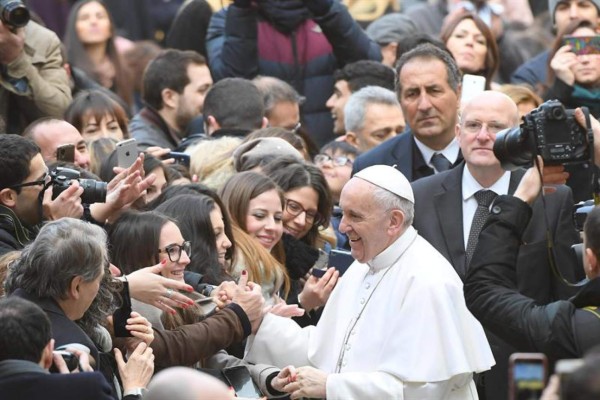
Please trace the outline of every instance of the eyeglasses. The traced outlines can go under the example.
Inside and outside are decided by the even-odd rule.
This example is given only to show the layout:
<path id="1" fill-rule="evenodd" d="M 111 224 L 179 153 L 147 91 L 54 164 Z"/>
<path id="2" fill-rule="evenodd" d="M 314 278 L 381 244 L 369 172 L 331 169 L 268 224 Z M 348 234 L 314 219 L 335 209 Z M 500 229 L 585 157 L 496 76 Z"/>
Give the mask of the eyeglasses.
<path id="1" fill-rule="evenodd" d="M 22 183 L 14 185 L 8 186 L 7 188 L 11 189 L 15 189 L 24 187 L 33 186 L 43 185 L 44 186 L 48 184 L 50 182 L 51 178 L 50 174 L 46 172 L 42 178 L 36 181 Z"/>
<path id="2" fill-rule="evenodd" d="M 191 255 L 191 241 L 185 241 L 182 245 L 172 244 L 168 246 L 163 249 L 158 250 L 159 253 L 167 253 L 168 257 L 171 262 L 178 262 L 181 257 L 182 251 L 185 251 L 189 258 Z"/>
<path id="3" fill-rule="evenodd" d="M 348 157 L 344 156 L 340 156 L 332 157 L 326 154 L 318 154 L 314 159 L 314 163 L 318 165 L 321 165 L 327 162 L 331 161 L 334 166 L 339 166 L 339 167 L 353 164 L 353 161 Z"/>
<path id="4" fill-rule="evenodd" d="M 297 124 L 290 128 L 286 128 L 292 132 L 292 133 L 297 134 L 302 125 L 301 122 L 298 122 Z"/>
<path id="5" fill-rule="evenodd" d="M 463 123 L 463 130 L 467 132 L 472 134 L 479 133 L 484 125 L 489 133 L 496 134 L 501 131 L 509 127 L 503 124 L 499 124 L 494 122 L 489 123 L 483 123 L 479 121 L 468 120 Z"/>
<path id="6" fill-rule="evenodd" d="M 301 204 L 291 199 L 287 199 L 285 206 L 286 211 L 294 217 L 298 216 L 304 212 L 306 216 L 306 221 L 308 224 L 320 226 L 324 222 L 323 218 L 319 212 L 313 211 L 309 211 L 304 208 Z"/>

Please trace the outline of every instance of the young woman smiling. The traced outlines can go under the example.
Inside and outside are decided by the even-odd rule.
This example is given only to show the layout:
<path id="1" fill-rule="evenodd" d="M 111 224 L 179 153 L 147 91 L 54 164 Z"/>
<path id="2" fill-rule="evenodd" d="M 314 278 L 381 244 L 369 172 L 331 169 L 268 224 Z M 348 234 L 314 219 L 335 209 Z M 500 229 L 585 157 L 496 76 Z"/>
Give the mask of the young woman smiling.
<path id="1" fill-rule="evenodd" d="M 232 265 L 231 273 L 236 276 L 244 269 L 248 270 L 250 279 L 260 284 L 267 300 L 278 294 L 283 289 L 281 297 L 285 298 L 289 290 L 289 278 L 284 267 L 278 260 L 283 259 L 282 249 L 280 241 L 283 233 L 283 196 L 281 191 L 271 179 L 259 173 L 249 171 L 239 173 L 231 177 L 221 189 L 220 194 L 231 216 L 234 227 L 234 235 L 236 242 L 240 249 L 238 262 Z M 252 238 L 251 242 L 245 241 L 246 236 Z"/>

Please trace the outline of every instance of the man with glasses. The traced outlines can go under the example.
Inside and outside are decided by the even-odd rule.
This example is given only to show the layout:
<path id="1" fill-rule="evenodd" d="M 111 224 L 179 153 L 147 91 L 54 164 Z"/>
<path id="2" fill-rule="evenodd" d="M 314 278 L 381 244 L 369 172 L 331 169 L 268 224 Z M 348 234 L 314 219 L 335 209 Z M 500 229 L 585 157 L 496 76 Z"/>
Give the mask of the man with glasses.
<path id="1" fill-rule="evenodd" d="M 465 162 L 451 170 L 412 182 L 415 198 L 415 211 L 414 226 L 453 266 L 463 282 L 481 230 L 496 196 L 514 193 L 524 173 L 524 169 L 511 172 L 503 170 L 493 151 L 496 134 L 501 130 L 518 126 L 519 116 L 517 105 L 507 96 L 499 92 L 487 91 L 477 96 L 467 103 L 455 130 L 457 139 Z M 534 299 L 540 304 L 568 297 L 572 294 L 553 275 L 549 265 L 546 242 L 546 229 L 550 230 L 554 239 L 557 261 L 563 275 L 572 282 L 576 279 L 576 267 L 570 257 L 570 247 L 577 239 L 571 216 L 573 202 L 570 189 L 565 186 L 557 187 L 557 192 L 547 197 L 545 206 L 549 224 L 544 221 L 544 211 L 540 198 L 534 205 L 533 218 L 524 235 L 517 263 L 517 281 L 520 292 Z M 484 378 L 487 399 L 507 399 L 506 387 L 509 355 L 516 350 L 490 335 L 490 340 L 497 364 Z"/>
<path id="2" fill-rule="evenodd" d="M 83 208 L 80 197 L 84 190 L 75 182 L 55 199 L 51 201 L 52 187 L 44 189 L 49 180 L 49 173 L 38 146 L 30 140 L 17 135 L 5 134 L 0 136 L 0 256 L 10 251 L 20 249 L 34 238 L 43 215 L 48 219 L 58 219 L 62 217 L 80 218 L 83 214 Z"/>
<path id="3" fill-rule="evenodd" d="M 269 126 L 274 127 L 281 127 L 291 131 L 297 133 L 301 126 L 300 117 L 300 106 L 305 100 L 293 87 L 286 82 L 277 78 L 268 76 L 258 76 L 252 80 L 261 93 L 265 109 L 265 115 L 269 122 Z"/>

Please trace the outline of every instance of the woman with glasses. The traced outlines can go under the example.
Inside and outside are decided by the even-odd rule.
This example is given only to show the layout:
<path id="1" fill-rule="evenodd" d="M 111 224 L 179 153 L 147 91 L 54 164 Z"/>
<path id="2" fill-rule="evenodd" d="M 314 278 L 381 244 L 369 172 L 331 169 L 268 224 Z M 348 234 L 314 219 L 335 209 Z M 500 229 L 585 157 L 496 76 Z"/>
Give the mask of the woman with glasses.
<path id="1" fill-rule="evenodd" d="M 132 308 L 150 320 L 158 336 L 167 341 L 166 346 L 174 350 L 166 357 L 156 357 L 155 362 L 157 369 L 178 365 L 192 366 L 220 370 L 228 366 L 243 365 L 247 367 L 256 383 L 260 385 L 261 390 L 270 396 L 277 395 L 272 386 L 282 388 L 274 378 L 277 374 L 278 368 L 264 365 L 250 365 L 220 350 L 233 344 L 240 342 L 243 338 L 238 335 L 239 326 L 244 325 L 235 304 L 229 305 L 216 313 L 204 316 L 198 303 L 178 310 L 175 314 L 166 313 L 154 307 L 132 300 Z M 193 256 L 191 243 L 185 239 L 174 220 L 156 211 L 145 212 L 125 212 L 109 230 L 109 240 L 111 251 L 111 260 L 126 273 L 151 265 L 161 263 L 163 276 L 171 279 L 183 281 L 185 270 Z M 160 335 L 160 331 L 174 331 L 184 326 L 189 327 L 193 325 L 198 329 L 187 330 L 180 335 L 166 336 Z M 266 381 L 271 379 L 271 384 L 267 386 Z"/>
<path id="2" fill-rule="evenodd" d="M 283 194 L 277 185 L 269 178 L 256 172 L 248 171 L 236 174 L 227 181 L 221 190 L 220 194 L 229 211 L 234 228 L 234 237 L 239 250 L 236 256 L 236 262 L 231 265 L 230 273 L 237 278 L 243 269 L 249 272 L 249 279 L 261 285 L 266 302 L 278 302 L 280 297 L 286 299 L 291 284 L 286 270 L 277 259 L 282 260 L 282 246 L 280 242 L 283 232 Z M 278 259 L 271 255 L 279 255 Z"/>
<path id="3" fill-rule="evenodd" d="M 184 271 L 190 262 L 191 248 L 190 242 L 184 239 L 178 227 L 173 220 L 164 215 L 157 212 L 150 211 L 141 213 L 137 212 L 127 212 L 121 215 L 109 229 L 109 239 L 111 254 L 111 262 L 120 268 L 124 274 L 129 274 L 139 269 L 160 263 L 163 265 L 161 275 L 167 278 L 184 282 Z M 180 324 L 197 322 L 202 314 L 200 309 L 197 305 L 179 310 L 177 314 L 164 313 L 157 308 L 132 299 L 132 306 L 134 310 L 145 316 L 152 323 L 153 327 L 160 329 L 173 329 Z"/>
<path id="4" fill-rule="evenodd" d="M 231 276 L 228 271 L 228 264 L 233 261 L 235 248 L 232 243 L 233 235 L 229 216 L 223 204 L 216 194 L 210 197 L 191 190 L 178 191 L 174 193 L 188 193 L 172 196 L 154 209 L 178 221 L 177 225 L 185 238 L 191 241 L 191 248 L 193 253 L 203 255 L 198 257 L 193 257 L 188 266 L 189 270 L 202 275 L 202 282 L 213 285 L 218 285 L 227 280 L 231 280 Z"/>
<path id="5" fill-rule="evenodd" d="M 289 275 L 292 280 L 292 289 L 287 303 L 297 302 L 308 312 L 325 304 L 339 276 L 338 272 L 331 268 L 321 279 L 308 275 L 309 271 L 317 261 L 323 249 L 327 250 L 330 246 L 322 234 L 323 230 L 328 227 L 332 209 L 332 200 L 327 182 L 321 171 L 316 166 L 291 158 L 281 157 L 269 163 L 263 167 L 263 173 L 273 179 L 283 191 L 285 199 L 282 218 L 284 235 L 282 239 L 285 255 L 284 262 Z M 318 318 L 318 314 L 311 314 L 296 320 L 302 325 L 315 323 Z"/>

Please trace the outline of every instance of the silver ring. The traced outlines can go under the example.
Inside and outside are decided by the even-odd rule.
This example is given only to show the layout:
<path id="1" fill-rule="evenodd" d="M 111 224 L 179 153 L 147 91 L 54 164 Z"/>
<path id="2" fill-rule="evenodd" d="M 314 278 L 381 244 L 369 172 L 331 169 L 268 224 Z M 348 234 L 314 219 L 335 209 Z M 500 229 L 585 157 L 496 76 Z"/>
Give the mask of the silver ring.
<path id="1" fill-rule="evenodd" d="M 173 293 L 173 289 L 169 288 L 170 289 L 167 289 L 165 296 L 166 297 L 170 299 L 172 297 Z"/>

